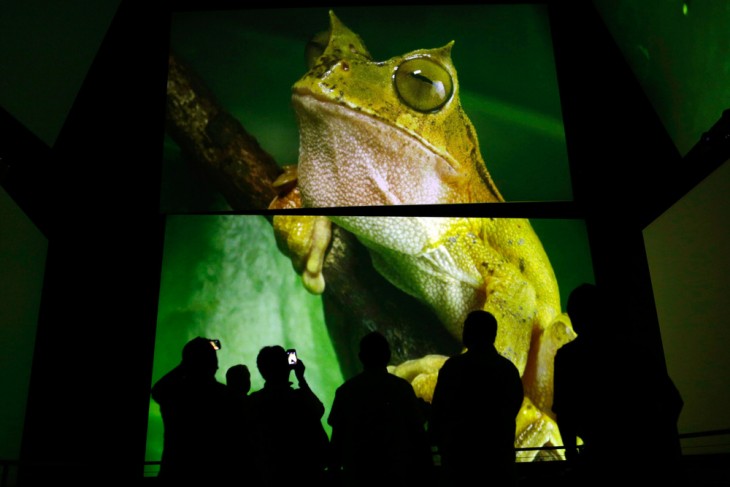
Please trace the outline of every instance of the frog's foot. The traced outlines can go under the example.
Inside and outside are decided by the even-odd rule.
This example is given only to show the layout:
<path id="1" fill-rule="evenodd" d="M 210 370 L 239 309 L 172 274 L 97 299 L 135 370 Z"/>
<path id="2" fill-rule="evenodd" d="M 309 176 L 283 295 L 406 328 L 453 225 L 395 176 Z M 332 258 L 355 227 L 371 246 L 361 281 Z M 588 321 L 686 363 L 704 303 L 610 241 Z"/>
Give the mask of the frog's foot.
<path id="1" fill-rule="evenodd" d="M 525 462 L 545 460 L 551 460 L 566 459 L 562 448 L 563 442 L 556 422 L 544 412 L 535 406 L 529 398 L 525 397 L 516 422 L 516 431 L 515 446 L 517 450 L 517 460 Z M 555 450 L 549 447 L 557 447 Z"/>
<path id="2" fill-rule="evenodd" d="M 446 355 L 433 355 L 427 355 L 421 358 L 410 360 L 396 366 L 389 366 L 388 370 L 393 374 L 409 381 L 413 387 L 417 396 L 430 404 L 433 397 L 433 392 L 435 388 L 439 370 L 448 358 Z"/>
<path id="3" fill-rule="evenodd" d="M 278 248 L 291 259 L 294 269 L 301 275 L 304 286 L 310 292 L 314 294 L 320 294 L 324 292 L 325 282 L 322 272 L 327 249 L 331 240 L 331 222 L 328 217 L 320 216 L 298 215 L 275 215 L 272 220 Z M 301 207 L 301 196 L 299 190 L 296 186 L 297 176 L 297 166 L 284 166 L 284 172 L 274 181 L 273 185 L 280 193 L 270 204 L 269 209 L 292 209 Z"/>
<path id="4" fill-rule="evenodd" d="M 295 269 L 301 276 L 303 284 L 308 291 L 314 294 L 320 294 L 324 292 L 325 282 L 322 272 L 327 249 L 331 240 L 331 222 L 328 217 L 320 216 L 298 215 L 275 215 L 273 221 L 275 234 L 278 247 L 285 255 L 289 256 Z"/>
<path id="5" fill-rule="evenodd" d="M 541 333 L 533 333 L 528 362 L 522 378 L 525 392 L 535 406 L 551 415 L 553 392 L 554 358 L 558 349 L 575 338 L 576 334 L 572 328 L 571 322 L 567 314 L 563 313 L 556 317 Z"/>

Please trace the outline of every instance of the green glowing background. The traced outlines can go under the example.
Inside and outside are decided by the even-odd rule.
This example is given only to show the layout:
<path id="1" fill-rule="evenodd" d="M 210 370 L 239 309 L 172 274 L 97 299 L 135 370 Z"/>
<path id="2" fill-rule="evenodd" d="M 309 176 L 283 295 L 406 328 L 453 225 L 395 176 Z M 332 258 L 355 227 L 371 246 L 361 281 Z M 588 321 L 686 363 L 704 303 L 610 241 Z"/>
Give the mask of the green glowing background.
<path id="1" fill-rule="evenodd" d="M 311 386 L 325 404 L 332 403 L 333 385 L 342 382 L 342 376 L 324 325 L 321 298 L 308 294 L 303 288 L 288 259 L 278 252 L 275 242 L 272 227 L 263 217 L 207 216 L 188 217 L 172 216 L 167 219 L 153 371 L 153 383 L 180 362 L 182 346 L 192 337 L 201 336 L 220 339 L 218 380 L 225 383 L 225 370 L 234 364 L 241 363 L 248 365 L 252 376 L 252 391 L 262 387 L 263 383 L 256 368 L 256 356 L 260 348 L 266 345 L 280 344 L 287 348 L 296 348 L 301 359 L 307 366 L 306 375 Z M 147 460 L 159 460 L 162 447 L 162 425 L 157 404 L 150 400 Z"/>
<path id="2" fill-rule="evenodd" d="M 572 200 L 572 192 L 550 30 L 545 6 L 521 5 L 460 5 L 456 7 L 338 7 L 335 12 L 343 23 L 360 35 L 375 60 L 383 60 L 421 48 L 440 47 L 454 39 L 452 55 L 458 73 L 463 107 L 476 127 L 486 165 L 502 194 L 510 201 Z M 171 29 L 171 49 L 199 74 L 221 103 L 281 165 L 297 163 L 298 129 L 290 103 L 291 85 L 305 73 L 304 46 L 313 34 L 329 28 L 328 10 L 324 8 L 244 10 L 177 13 L 173 15 Z M 225 204 L 205 184 L 187 171 L 175 144 L 168 139 L 166 143 L 162 211 L 225 209 Z"/>
<path id="3" fill-rule="evenodd" d="M 344 380 L 336 355 L 337 345 L 330 340 L 320 297 L 311 295 L 305 291 L 289 260 L 277 250 L 271 225 L 262 215 L 167 216 L 152 383 L 179 363 L 181 349 L 188 340 L 198 335 L 221 339 L 223 347 L 219 352 L 218 381 L 225 382 L 225 369 L 237 363 L 247 364 L 252 371 L 252 391 L 264 386 L 255 365 L 256 354 L 262 346 L 272 344 L 296 348 L 306 367 L 308 381 L 327 408 L 323 421 L 327 430 L 326 420 L 336 389 Z M 533 225 L 551 259 L 561 288 L 567 290 L 584 281 L 593 282 L 591 259 L 584 223 L 576 220 L 532 220 Z M 146 461 L 160 460 L 163 430 L 158 405 L 150 400 L 150 405 Z M 563 290 L 563 307 L 568 292 Z M 148 475 L 157 469 L 148 466 Z"/>

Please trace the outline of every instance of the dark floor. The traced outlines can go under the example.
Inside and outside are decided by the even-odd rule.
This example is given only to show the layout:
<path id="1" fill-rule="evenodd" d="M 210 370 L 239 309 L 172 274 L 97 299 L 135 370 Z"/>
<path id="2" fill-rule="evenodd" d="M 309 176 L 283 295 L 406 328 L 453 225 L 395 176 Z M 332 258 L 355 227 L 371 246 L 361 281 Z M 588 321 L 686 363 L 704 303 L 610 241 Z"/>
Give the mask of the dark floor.
<path id="1" fill-rule="evenodd" d="M 682 485 L 686 487 L 730 487 L 730 455 L 695 455 L 683 457 L 682 471 L 684 475 L 676 485 Z M 518 487 L 567 487 L 584 484 L 579 482 L 570 482 L 575 479 L 565 468 L 565 462 L 557 461 L 550 462 L 535 462 L 523 464 L 518 464 Z M 152 487 L 157 483 L 155 477 L 146 477 L 143 484 Z M 631 485 L 630 479 L 626 483 L 627 487 Z"/>
<path id="2" fill-rule="evenodd" d="M 695 455 L 683 457 L 681 468 L 672 480 L 676 481 L 672 485 L 688 487 L 730 487 L 730 455 L 724 454 L 720 455 Z M 519 479 L 519 487 L 527 486 L 552 487 L 568 487 L 572 485 L 588 485 L 592 483 L 571 482 L 575 477 L 571 476 L 571 472 L 565 470 L 565 462 L 536 462 L 529 464 L 518 465 Z M 648 485 L 665 485 L 667 482 L 658 482 L 654 484 L 648 483 Z M 653 475 L 649 472 L 649 483 L 653 480 Z M 631 479 L 627 479 L 627 486 L 632 485 Z"/>
<path id="3" fill-rule="evenodd" d="M 709 487 L 730 486 L 730 454 L 717 454 L 715 455 L 695 455 L 683 457 L 683 463 L 685 476 L 688 487 Z"/>

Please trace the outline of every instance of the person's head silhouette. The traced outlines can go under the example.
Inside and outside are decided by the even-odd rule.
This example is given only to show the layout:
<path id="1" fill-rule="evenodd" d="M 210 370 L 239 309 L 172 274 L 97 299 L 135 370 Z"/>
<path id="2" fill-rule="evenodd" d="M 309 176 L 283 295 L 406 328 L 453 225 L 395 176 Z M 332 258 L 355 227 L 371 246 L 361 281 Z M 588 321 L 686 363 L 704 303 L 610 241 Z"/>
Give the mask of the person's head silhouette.
<path id="1" fill-rule="evenodd" d="M 250 371 L 246 365 L 242 364 L 236 364 L 229 368 L 226 373 L 226 384 L 234 391 L 246 394 L 250 391 L 251 385 Z"/>
<path id="2" fill-rule="evenodd" d="M 469 313 L 465 320 L 462 335 L 462 344 L 469 350 L 481 350 L 486 349 L 493 345 L 497 335 L 498 326 L 496 318 L 489 312 L 482 310 L 474 310 Z"/>
<path id="3" fill-rule="evenodd" d="M 182 355 L 182 365 L 188 374 L 199 376 L 214 376 L 218 368 L 218 361 L 216 349 L 209 339 L 201 337 L 196 337 L 188 342 L 183 348 Z"/>
<path id="4" fill-rule="evenodd" d="M 597 330 L 597 326 L 588 325 L 588 323 L 595 322 L 605 311 L 602 306 L 600 292 L 598 288 L 595 284 L 583 283 L 572 290 L 568 298 L 566 311 L 571 321 L 574 331 L 579 334 L 593 330 Z"/>
<path id="5" fill-rule="evenodd" d="M 366 370 L 373 369 L 381 369 L 387 367 L 391 357 L 391 353 L 390 346 L 386 338 L 380 332 L 374 331 L 363 336 L 360 342 L 360 347 L 358 357 Z"/>
<path id="6" fill-rule="evenodd" d="M 289 365 L 286 350 L 282 347 L 278 345 L 263 347 L 259 352 L 257 359 L 257 367 L 261 375 L 265 381 L 274 383 L 279 382 L 287 382 L 291 369 Z"/>

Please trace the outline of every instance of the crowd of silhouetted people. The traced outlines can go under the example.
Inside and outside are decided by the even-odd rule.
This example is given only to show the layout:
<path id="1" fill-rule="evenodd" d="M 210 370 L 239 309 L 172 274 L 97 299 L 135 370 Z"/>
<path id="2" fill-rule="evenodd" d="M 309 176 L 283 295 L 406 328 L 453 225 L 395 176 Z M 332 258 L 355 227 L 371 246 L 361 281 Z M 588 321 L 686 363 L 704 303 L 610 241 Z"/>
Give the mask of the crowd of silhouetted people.
<path id="1" fill-rule="evenodd" d="M 338 387 L 327 419 L 324 405 L 307 383 L 304 362 L 278 344 L 261 348 L 255 363 L 265 385 L 252 393 L 250 368 L 240 363 L 226 370 L 226 385 L 217 380 L 219 341 L 196 337 L 183 346 L 181 363 L 155 383 L 150 394 L 160 407 L 164 430 L 163 450 L 158 479 L 166 485 L 290 485 L 373 486 L 408 485 L 421 486 L 466 485 L 482 478 L 485 485 L 517 486 L 515 462 L 515 423 L 523 401 L 523 387 L 517 367 L 494 348 L 499 323 L 488 311 L 474 310 L 466 317 L 461 338 L 465 351 L 447 359 L 440 370 L 431 403 L 418 398 L 410 382 L 387 371 L 392 352 L 386 336 L 374 330 L 361 338 L 359 354 L 362 370 Z M 555 360 L 555 393 L 553 409 L 565 444 L 565 457 L 577 476 L 568 480 L 590 481 L 588 474 L 609 474 L 612 468 L 601 461 L 620 454 L 610 419 L 612 400 L 626 400 L 605 389 L 613 372 L 606 347 L 604 308 L 594 284 L 577 287 L 569 298 L 568 312 L 579 337 L 560 349 Z M 675 424 L 682 406 L 681 397 L 667 375 L 665 383 L 651 385 L 661 398 L 650 403 L 653 410 Z M 677 451 L 652 450 L 657 458 L 667 459 Z M 326 420 L 332 430 L 328 437 L 322 422 Z M 289 381 L 293 370 L 298 386 Z M 434 464 L 435 450 L 440 461 Z M 646 393 L 639 399 L 650 401 Z"/>

